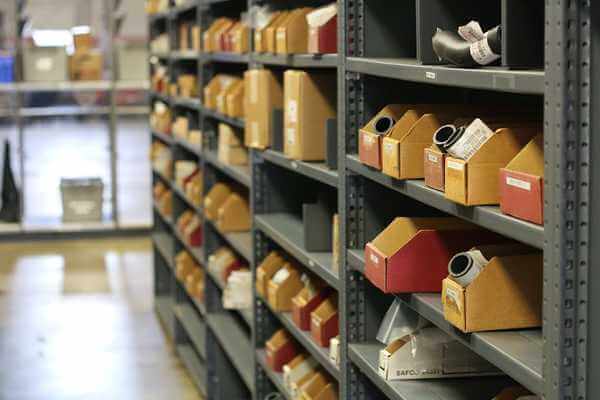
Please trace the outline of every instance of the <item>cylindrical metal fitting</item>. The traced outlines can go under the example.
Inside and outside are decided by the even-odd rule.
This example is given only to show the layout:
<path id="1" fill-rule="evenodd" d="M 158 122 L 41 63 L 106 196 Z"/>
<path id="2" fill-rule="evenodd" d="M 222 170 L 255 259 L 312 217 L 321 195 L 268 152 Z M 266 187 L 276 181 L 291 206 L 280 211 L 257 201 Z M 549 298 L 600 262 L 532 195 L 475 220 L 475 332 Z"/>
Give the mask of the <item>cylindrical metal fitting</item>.
<path id="1" fill-rule="evenodd" d="M 388 133 L 392 128 L 396 122 L 392 117 L 388 116 L 380 116 L 374 123 L 375 132 L 380 135 L 384 135 Z"/>
<path id="2" fill-rule="evenodd" d="M 448 267 L 449 275 L 459 284 L 464 287 L 468 286 L 479 274 L 482 270 L 487 262 L 487 260 L 483 257 L 479 251 L 470 251 L 456 254 L 449 262 Z"/>

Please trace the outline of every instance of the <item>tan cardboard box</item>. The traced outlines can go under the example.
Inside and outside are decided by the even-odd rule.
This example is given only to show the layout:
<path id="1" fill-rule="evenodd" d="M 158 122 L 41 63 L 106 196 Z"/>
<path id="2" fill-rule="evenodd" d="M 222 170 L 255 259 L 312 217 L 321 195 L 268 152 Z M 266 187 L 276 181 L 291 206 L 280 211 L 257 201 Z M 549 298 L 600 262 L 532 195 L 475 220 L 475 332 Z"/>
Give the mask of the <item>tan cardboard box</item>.
<path id="1" fill-rule="evenodd" d="M 299 8 L 292 11 L 286 21 L 276 29 L 276 53 L 283 54 L 293 54 L 308 53 L 308 24 L 306 19 L 306 15 L 315 9 L 307 7 L 305 8 Z"/>
<path id="2" fill-rule="evenodd" d="M 198 97 L 198 85 L 196 76 L 192 74 L 182 74 L 177 77 L 177 84 L 179 88 L 179 92 L 180 96 L 189 98 Z"/>
<path id="3" fill-rule="evenodd" d="M 172 125 L 172 130 L 173 136 L 183 140 L 187 140 L 189 129 L 189 122 L 187 118 L 182 116 L 177 116 L 174 123 Z"/>
<path id="4" fill-rule="evenodd" d="M 226 115 L 235 118 L 242 118 L 245 116 L 244 101 L 245 83 L 241 80 L 240 84 L 235 86 L 232 90 L 228 92 L 225 99 L 226 103 Z"/>
<path id="5" fill-rule="evenodd" d="M 230 85 L 234 82 L 240 79 L 233 76 L 224 74 L 216 74 L 203 89 L 204 99 L 203 106 L 209 109 L 213 110 L 217 110 L 217 96 Z"/>
<path id="6" fill-rule="evenodd" d="M 319 371 L 301 386 L 300 391 L 300 400 L 336 400 L 338 397 L 337 390 L 334 384 L 330 382 L 328 377 L 324 373 Z"/>
<path id="7" fill-rule="evenodd" d="M 508 255 L 492 256 L 497 246 L 480 246 L 478 248 L 489 262 L 468 286 L 464 287 L 449 277 L 443 280 L 442 298 L 445 319 L 464 332 L 472 332 L 514 329 L 532 328 L 541 326 L 542 316 L 543 256 L 539 253 L 523 254 L 522 245 L 515 251 L 516 255 Z"/>
<path id="8" fill-rule="evenodd" d="M 178 30 L 179 48 L 181 50 L 188 50 L 190 47 L 190 40 L 189 42 L 190 36 L 190 24 L 188 23 L 181 23 Z"/>
<path id="9" fill-rule="evenodd" d="M 336 76 L 328 73 L 309 73 L 297 70 L 287 70 L 284 75 L 284 152 L 287 157 L 298 160 L 313 161 L 320 161 L 325 158 L 326 146 L 325 128 L 327 119 L 336 117 Z"/>
<path id="10" fill-rule="evenodd" d="M 218 215 L 218 211 L 221 205 L 222 205 L 232 192 L 230 187 L 225 184 L 221 183 L 216 183 L 209 191 L 206 195 L 204 199 L 204 214 L 207 219 L 212 220 L 216 220 Z"/>
<path id="11" fill-rule="evenodd" d="M 226 146 L 218 148 L 218 159 L 223 163 L 229 165 L 237 165 L 239 166 L 248 165 L 248 151 L 245 147 L 237 146 Z"/>
<path id="12" fill-rule="evenodd" d="M 222 28 L 230 25 L 234 22 L 230 19 L 225 17 L 221 17 L 216 19 L 206 31 L 202 34 L 203 42 L 203 52 L 211 52 L 218 51 L 218 47 L 215 49 L 215 37 L 219 31 L 220 32 Z"/>
<path id="13" fill-rule="evenodd" d="M 198 52 L 201 50 L 201 45 L 202 41 L 201 36 L 202 38 L 200 26 L 194 25 L 191 29 L 191 49 Z"/>
<path id="14" fill-rule="evenodd" d="M 73 40 L 76 54 L 78 52 L 82 52 L 84 53 L 90 51 L 94 46 L 94 38 L 91 33 L 92 32 L 82 33 L 72 32 Z"/>
<path id="15" fill-rule="evenodd" d="M 446 155 L 442 152 L 439 149 L 435 144 L 433 144 L 424 150 L 424 167 L 425 183 L 427 186 L 443 192 L 445 188 L 445 161 Z"/>
<path id="16" fill-rule="evenodd" d="M 266 30 L 271 24 L 275 23 L 280 16 L 281 16 L 282 12 L 278 11 L 274 11 L 270 16 L 270 20 L 264 27 L 260 28 L 254 30 L 254 52 L 261 53 L 266 52 Z"/>
<path id="17" fill-rule="evenodd" d="M 275 312 L 287 312 L 292 310 L 292 298 L 304 287 L 298 269 L 288 262 L 280 269 L 276 272 L 269 282 L 267 295 L 269 303 Z"/>
<path id="18" fill-rule="evenodd" d="M 311 334 L 316 343 L 323 347 L 328 347 L 331 339 L 339 334 L 339 320 L 337 304 L 338 304 L 337 292 L 336 292 L 329 295 L 329 297 L 319 304 L 319 305 L 310 315 L 310 324 Z"/>
<path id="19" fill-rule="evenodd" d="M 489 138 L 469 160 L 464 160 L 452 157 L 446 157 L 445 172 L 445 198 L 464 205 L 486 205 L 499 203 L 499 175 L 500 169 L 506 166 L 535 134 L 539 132 L 539 128 L 530 124 L 523 124 L 514 126 L 497 129 L 493 135 Z"/>
<path id="20" fill-rule="evenodd" d="M 288 11 L 283 11 L 280 16 L 265 28 L 264 33 L 265 48 L 265 52 L 272 53 L 276 53 L 276 32 L 279 27 L 284 25 L 292 13 Z"/>
<path id="21" fill-rule="evenodd" d="M 75 52 L 70 58 L 70 74 L 71 80 L 78 81 L 89 81 L 102 80 L 103 76 L 103 58 L 102 53 L 98 50 L 84 50 L 86 51 Z"/>
<path id="22" fill-rule="evenodd" d="M 212 43 L 211 45 L 214 52 L 222 51 L 226 50 L 223 47 L 225 37 L 235 24 L 235 21 L 227 18 L 226 23 L 220 25 L 212 34 Z"/>
<path id="23" fill-rule="evenodd" d="M 243 81 L 236 77 L 232 77 L 232 81 L 230 83 L 223 86 L 221 91 L 217 94 L 216 99 L 217 107 L 217 111 L 225 115 L 227 114 L 227 101 L 226 103 L 227 96 L 234 92 L 238 86 L 243 85 Z M 241 101 L 243 97 L 242 97 L 238 91 L 239 100 Z"/>
<path id="24" fill-rule="evenodd" d="M 234 130 L 230 125 L 223 123 L 219 123 L 218 128 L 218 147 L 225 147 L 234 146 L 234 147 L 243 146 L 241 141 L 236 134 Z"/>
<path id="25" fill-rule="evenodd" d="M 230 31 L 231 39 L 231 51 L 235 53 L 241 54 L 249 52 L 249 41 L 250 31 L 249 27 L 242 22 L 241 21 L 231 33 Z"/>
<path id="26" fill-rule="evenodd" d="M 264 150 L 270 146 L 272 131 L 271 122 L 273 110 L 276 108 L 282 109 L 283 105 L 283 89 L 281 84 L 277 79 L 272 71 L 267 69 L 253 69 L 245 72 L 244 77 L 245 88 L 244 95 L 244 108 L 246 121 L 245 130 L 245 143 L 247 147 Z"/>
<path id="27" fill-rule="evenodd" d="M 279 269 L 283 267 L 285 261 L 276 251 L 272 251 L 262 262 L 258 267 L 256 273 L 256 290 L 258 294 L 262 297 L 266 299 L 268 290 L 268 283 L 273 276 Z"/>
<path id="28" fill-rule="evenodd" d="M 218 209 L 216 224 L 219 230 L 224 233 L 233 232 L 242 232 L 250 230 L 252 224 L 247 200 L 245 199 L 237 193 L 231 193 Z"/>

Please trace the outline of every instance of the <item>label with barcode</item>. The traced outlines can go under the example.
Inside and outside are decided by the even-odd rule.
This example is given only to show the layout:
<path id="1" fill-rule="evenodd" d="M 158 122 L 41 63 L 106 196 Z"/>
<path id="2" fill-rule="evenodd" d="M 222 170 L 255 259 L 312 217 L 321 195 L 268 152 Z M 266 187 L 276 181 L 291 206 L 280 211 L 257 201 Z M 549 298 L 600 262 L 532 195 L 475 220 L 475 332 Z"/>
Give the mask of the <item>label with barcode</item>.
<path id="1" fill-rule="evenodd" d="M 500 55 L 494 53 L 490 46 L 488 42 L 488 38 L 486 36 L 485 38 L 474 43 L 470 44 L 470 53 L 475 62 L 481 65 L 487 65 L 499 59 Z"/>

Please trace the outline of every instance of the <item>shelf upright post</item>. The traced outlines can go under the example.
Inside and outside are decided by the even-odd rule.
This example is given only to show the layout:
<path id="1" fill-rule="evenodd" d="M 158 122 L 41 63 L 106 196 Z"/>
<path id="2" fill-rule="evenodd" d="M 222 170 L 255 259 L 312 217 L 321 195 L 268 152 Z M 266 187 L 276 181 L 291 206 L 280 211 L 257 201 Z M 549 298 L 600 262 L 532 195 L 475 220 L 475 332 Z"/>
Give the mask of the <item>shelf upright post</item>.
<path id="1" fill-rule="evenodd" d="M 15 85 L 14 91 L 15 101 L 15 118 L 18 140 L 18 149 L 20 184 L 21 188 L 20 205 L 20 223 L 21 231 L 24 230 L 25 204 L 25 146 L 23 120 L 21 113 L 21 109 L 23 102 L 21 89 L 19 84 L 23 81 L 22 66 L 22 41 L 20 25 L 22 8 L 24 7 L 24 0 L 15 0 L 15 55 L 14 77 Z"/>
<path id="2" fill-rule="evenodd" d="M 591 317 L 591 312 L 600 305 L 598 279 L 593 279 L 594 270 L 592 266 L 600 257 L 598 246 L 600 242 L 598 196 L 600 192 L 600 177 L 591 157 L 599 152 L 600 144 L 591 134 L 593 128 L 599 127 L 599 115 L 592 115 L 591 110 L 598 107 L 598 94 L 593 86 L 598 86 L 599 68 L 593 68 L 592 59 L 599 57 L 599 43 L 593 39 L 592 29 L 598 29 L 598 5 L 585 0 L 566 2 L 553 0 L 546 3 L 546 37 L 545 150 L 545 255 L 544 306 L 544 396 L 545 400 L 594 399 L 600 397 L 600 383 L 591 377 L 600 360 L 598 346 L 588 339 L 598 335 L 600 321 Z M 591 13 L 594 6 L 596 14 Z"/>
<path id="3" fill-rule="evenodd" d="M 117 78 L 115 58 L 115 46 L 116 24 L 115 15 L 117 3 L 116 0 L 106 0 L 105 5 L 107 12 L 107 24 L 109 40 L 108 53 L 108 60 L 110 68 L 110 104 L 109 127 L 110 168 L 111 178 L 111 212 L 113 221 L 117 230 L 120 228 L 120 221 L 118 205 L 118 181 L 117 124 L 117 106 L 116 102 Z"/>

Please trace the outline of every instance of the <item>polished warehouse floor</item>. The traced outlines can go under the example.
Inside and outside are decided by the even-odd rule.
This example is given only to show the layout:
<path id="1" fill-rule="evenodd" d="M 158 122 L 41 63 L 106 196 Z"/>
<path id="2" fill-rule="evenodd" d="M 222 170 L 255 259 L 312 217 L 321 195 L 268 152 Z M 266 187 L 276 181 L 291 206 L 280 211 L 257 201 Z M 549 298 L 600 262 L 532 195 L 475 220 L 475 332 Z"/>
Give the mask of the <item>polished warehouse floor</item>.
<path id="1" fill-rule="evenodd" d="M 153 311 L 151 246 L 150 239 L 104 239 L 0 244 L 0 400 L 195 400 L 199 398 L 183 367 L 178 361 Z"/>

